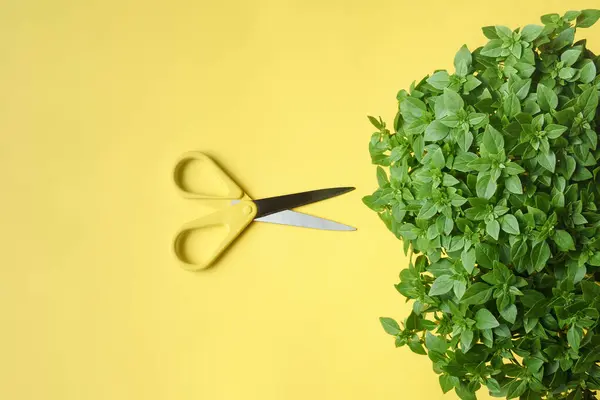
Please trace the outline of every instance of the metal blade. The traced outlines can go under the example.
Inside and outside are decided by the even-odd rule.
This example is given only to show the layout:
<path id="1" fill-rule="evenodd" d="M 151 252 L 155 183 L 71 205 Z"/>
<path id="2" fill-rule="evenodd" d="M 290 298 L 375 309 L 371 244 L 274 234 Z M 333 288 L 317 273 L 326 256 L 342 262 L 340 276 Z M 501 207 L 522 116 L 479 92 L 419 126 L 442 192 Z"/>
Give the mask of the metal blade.
<path id="1" fill-rule="evenodd" d="M 329 220 L 314 216 L 290 210 L 282 211 L 258 218 L 255 218 L 254 221 L 264 222 L 278 224 L 287 225 L 324 230 L 341 231 L 355 231 L 356 228 Z"/>
<path id="2" fill-rule="evenodd" d="M 290 210 L 296 207 L 316 202 L 340 195 L 351 191 L 355 189 L 354 187 L 340 187 L 338 188 L 333 188 L 316 190 L 261 199 L 253 201 L 256 203 L 258 210 L 256 218 L 263 217 L 284 210 Z"/>

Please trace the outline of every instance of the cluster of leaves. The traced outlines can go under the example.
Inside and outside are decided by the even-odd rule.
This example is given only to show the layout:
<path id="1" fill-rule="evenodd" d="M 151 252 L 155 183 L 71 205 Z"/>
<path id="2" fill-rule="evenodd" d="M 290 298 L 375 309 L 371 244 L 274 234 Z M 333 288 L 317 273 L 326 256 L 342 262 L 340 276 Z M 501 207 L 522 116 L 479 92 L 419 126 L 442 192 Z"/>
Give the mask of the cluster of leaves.
<path id="1" fill-rule="evenodd" d="M 404 251 L 410 254 L 410 266 L 402 271 L 396 289 L 412 303 L 412 313 L 401 324 L 390 318 L 380 318 L 385 331 L 395 337 L 397 347 L 406 345 L 415 353 L 429 355 L 444 392 L 454 389 L 461 399 L 475 399 L 475 392 L 483 386 L 495 397 L 534 399 L 595 399 L 594 390 L 600 390 L 600 329 L 598 322 L 600 307 L 600 288 L 595 277 L 600 276 L 600 149 L 598 143 L 599 60 L 586 47 L 585 40 L 574 42 L 575 29 L 590 27 L 600 18 L 600 10 L 583 10 L 542 16 L 543 26 L 529 25 L 515 31 L 503 26 L 482 28 L 490 42 L 471 53 L 464 45 L 454 57 L 455 73 L 440 70 L 397 94 L 399 109 L 391 131 L 381 118 L 368 117 L 377 129 L 368 144 L 373 164 L 377 164 L 378 190 L 362 199 L 404 244 Z"/>

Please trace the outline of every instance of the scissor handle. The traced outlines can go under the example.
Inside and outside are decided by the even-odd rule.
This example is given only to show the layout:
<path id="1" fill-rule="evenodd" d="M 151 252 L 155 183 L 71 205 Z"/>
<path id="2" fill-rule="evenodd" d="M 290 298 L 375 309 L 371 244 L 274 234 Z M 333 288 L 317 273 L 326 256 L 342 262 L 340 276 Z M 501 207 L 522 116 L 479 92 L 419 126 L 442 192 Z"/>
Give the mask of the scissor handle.
<path id="1" fill-rule="evenodd" d="M 183 268 L 191 271 L 203 269 L 209 267 L 222 253 L 239 235 L 255 217 L 257 213 L 257 206 L 253 201 L 247 200 L 243 200 L 238 203 L 215 212 L 183 225 L 177 234 L 174 241 L 174 250 L 177 257 L 182 263 Z M 228 230 L 226 237 L 221 241 L 215 251 L 207 256 L 200 262 L 193 262 L 184 255 L 185 244 L 187 235 L 197 229 L 207 228 L 213 226 L 225 226 Z"/>
<path id="2" fill-rule="evenodd" d="M 174 169 L 174 180 L 178 191 L 184 198 L 197 199 L 241 199 L 244 195 L 243 190 L 207 155 L 201 152 L 191 151 L 183 154 L 178 160 Z M 216 195 L 204 194 L 191 191 L 186 188 L 182 181 L 183 172 L 187 165 L 194 161 L 198 161 L 204 164 L 201 168 L 206 168 L 211 170 L 221 182 L 225 184 L 227 188 L 227 193 L 223 195 Z"/>

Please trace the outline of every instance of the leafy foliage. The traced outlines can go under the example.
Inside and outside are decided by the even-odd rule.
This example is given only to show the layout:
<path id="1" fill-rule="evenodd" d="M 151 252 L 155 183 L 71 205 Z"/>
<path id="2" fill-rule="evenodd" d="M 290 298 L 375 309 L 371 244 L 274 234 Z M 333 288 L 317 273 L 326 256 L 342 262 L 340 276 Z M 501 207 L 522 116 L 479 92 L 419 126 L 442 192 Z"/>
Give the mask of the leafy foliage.
<path id="1" fill-rule="evenodd" d="M 410 266 L 401 271 L 397 290 L 412 302 L 413 312 L 400 324 L 390 318 L 381 318 L 385 331 L 396 338 L 396 346 L 406 345 L 417 354 L 428 354 L 444 392 L 454 389 L 462 399 L 476 399 L 475 394 L 483 385 L 495 397 L 530 399 L 595 399 L 594 391 L 600 389 L 600 329 L 597 324 L 600 310 L 600 289 L 596 277 L 600 276 L 600 151 L 598 144 L 599 59 L 587 49 L 585 40 L 574 42 L 576 28 L 588 28 L 600 18 L 598 9 L 543 15 L 541 25 L 529 25 L 515 31 L 503 26 L 482 28 L 489 42 L 471 53 L 464 45 L 454 59 L 455 73 L 439 70 L 397 94 L 399 108 L 391 130 L 381 118 L 368 117 L 377 130 L 368 144 L 373 164 L 377 164 L 378 189 L 362 201 L 377 213 L 388 229 L 404 242 L 404 253 L 410 253 Z"/>

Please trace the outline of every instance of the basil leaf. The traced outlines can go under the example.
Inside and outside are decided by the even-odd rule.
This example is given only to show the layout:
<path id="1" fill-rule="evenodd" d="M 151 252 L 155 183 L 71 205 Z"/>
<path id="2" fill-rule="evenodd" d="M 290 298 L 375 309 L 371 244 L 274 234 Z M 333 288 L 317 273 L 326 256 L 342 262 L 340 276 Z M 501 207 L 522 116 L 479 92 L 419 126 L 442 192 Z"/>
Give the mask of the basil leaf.
<path id="1" fill-rule="evenodd" d="M 384 329 L 386 333 L 387 333 L 394 336 L 399 334 L 400 332 L 400 328 L 398 324 L 394 319 L 386 317 L 380 317 L 380 322 Z"/>

